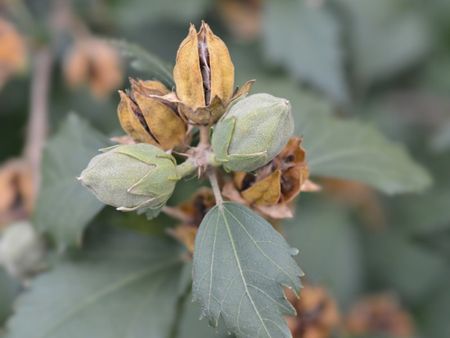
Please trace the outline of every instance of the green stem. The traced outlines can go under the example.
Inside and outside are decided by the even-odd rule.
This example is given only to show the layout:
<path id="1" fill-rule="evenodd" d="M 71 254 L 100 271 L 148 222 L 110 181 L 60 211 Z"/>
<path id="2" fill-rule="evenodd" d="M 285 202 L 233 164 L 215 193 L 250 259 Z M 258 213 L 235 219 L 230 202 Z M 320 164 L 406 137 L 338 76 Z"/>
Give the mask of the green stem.
<path id="1" fill-rule="evenodd" d="M 197 167 L 194 161 L 190 159 L 187 159 L 186 161 L 177 166 L 176 170 L 177 172 L 177 174 L 180 179 L 190 175 L 195 172 L 196 169 L 197 171 Z"/>
<path id="2" fill-rule="evenodd" d="M 223 164 L 221 162 L 217 161 L 215 154 L 212 152 L 211 151 L 207 159 L 207 161 L 208 165 L 212 167 L 219 167 Z"/>
<path id="3" fill-rule="evenodd" d="M 216 202 L 216 203 L 218 206 L 222 206 L 223 204 L 223 199 L 219 185 L 215 169 L 214 168 L 210 168 L 208 171 L 208 176 L 214 195 Z"/>

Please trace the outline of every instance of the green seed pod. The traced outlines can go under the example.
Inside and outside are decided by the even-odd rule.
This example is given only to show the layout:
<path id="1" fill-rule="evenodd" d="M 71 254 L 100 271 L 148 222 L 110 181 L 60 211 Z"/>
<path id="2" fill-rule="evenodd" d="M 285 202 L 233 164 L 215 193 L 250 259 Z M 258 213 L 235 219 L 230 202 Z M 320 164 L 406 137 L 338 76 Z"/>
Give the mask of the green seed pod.
<path id="1" fill-rule="evenodd" d="M 121 145 L 105 149 L 103 154 L 95 156 L 81 174 L 79 178 L 83 185 L 90 189 L 101 202 L 114 206 L 119 210 L 124 211 L 138 210 L 143 211 L 150 209 L 156 212 L 164 205 L 172 194 L 178 179 L 176 169 L 176 163 L 174 158 L 155 146 L 141 143 L 142 144 Z"/>
<path id="2" fill-rule="evenodd" d="M 266 164 L 274 158 L 286 144 L 294 132 L 294 123 L 290 104 L 288 100 L 262 93 L 249 96 L 236 103 L 221 119 L 217 124 L 212 137 L 212 146 L 217 161 L 221 163 L 227 171 L 252 171 Z"/>

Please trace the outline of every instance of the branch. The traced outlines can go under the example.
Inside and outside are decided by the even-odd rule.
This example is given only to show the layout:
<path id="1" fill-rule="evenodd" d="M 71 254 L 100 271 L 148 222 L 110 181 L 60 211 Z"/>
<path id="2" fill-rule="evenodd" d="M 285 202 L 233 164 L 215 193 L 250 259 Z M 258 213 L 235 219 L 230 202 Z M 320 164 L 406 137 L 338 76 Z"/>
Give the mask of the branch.
<path id="1" fill-rule="evenodd" d="M 40 168 L 43 150 L 48 130 L 48 98 L 49 92 L 51 71 L 53 59 L 50 47 L 45 46 L 37 50 L 34 56 L 32 73 L 32 77 L 30 97 L 30 110 L 25 143 L 24 155 L 30 164 L 33 174 L 33 179 L 36 190 L 40 182 Z"/>
<path id="2" fill-rule="evenodd" d="M 200 145 L 204 146 L 206 149 L 209 145 L 209 136 L 210 128 L 207 126 L 201 126 L 200 128 L 199 126 L 200 136 Z"/>
<path id="3" fill-rule="evenodd" d="M 184 223 L 188 223 L 192 221 L 192 220 L 187 214 L 180 210 L 176 208 L 168 206 L 164 206 L 162 209 L 163 214 L 164 213 L 168 216 L 172 218 L 180 221 Z"/>
<path id="4" fill-rule="evenodd" d="M 214 194 L 216 202 L 217 205 L 222 206 L 223 204 L 223 199 L 219 185 L 215 169 L 213 168 L 209 168 L 207 172 L 208 177 Z"/>

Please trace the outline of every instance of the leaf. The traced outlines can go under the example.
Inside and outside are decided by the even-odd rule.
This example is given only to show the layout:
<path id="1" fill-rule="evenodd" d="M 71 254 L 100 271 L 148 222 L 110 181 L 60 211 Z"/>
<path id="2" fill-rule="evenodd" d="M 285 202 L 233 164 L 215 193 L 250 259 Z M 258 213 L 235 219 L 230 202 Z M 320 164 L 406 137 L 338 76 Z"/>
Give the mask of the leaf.
<path id="1" fill-rule="evenodd" d="M 8 315 L 10 315 L 12 311 L 14 299 L 19 290 L 19 286 L 17 282 L 13 281 L 11 277 L 10 278 L 1 266 L 0 269 L 0 327 L 2 327 L 4 322 Z"/>
<path id="2" fill-rule="evenodd" d="M 348 305 L 361 290 L 363 273 L 362 249 L 360 245 L 356 230 L 346 212 L 331 203 L 314 200 L 314 203 L 305 203 L 305 198 L 300 198 L 295 214 L 295 218 L 286 221 L 284 227 L 286 234 L 292 244 L 301 249 L 301 258 L 302 266 L 307 273 L 308 281 L 314 284 L 322 285 L 333 293 L 341 304 Z"/>
<path id="3" fill-rule="evenodd" d="M 33 218 L 33 222 L 38 230 L 49 233 L 61 250 L 70 245 L 80 245 L 83 229 L 96 214 L 103 208 L 103 204 L 96 199 L 93 195 L 78 182 L 76 178 L 99 149 L 108 146 L 108 140 L 84 121 L 74 114 L 70 114 L 61 127 L 57 134 L 50 139 L 44 151 L 42 169 L 42 184 Z"/>
<path id="4" fill-rule="evenodd" d="M 424 57 L 431 46 L 430 42 L 431 38 L 424 19 L 418 12 L 414 11 L 410 0 L 361 0 L 357 1 L 351 0 L 338 0 L 348 12 L 348 18 L 350 22 L 349 33 L 350 44 L 354 55 L 356 77 L 360 84 L 366 86 L 399 74 L 410 66 L 414 65 Z"/>
<path id="5" fill-rule="evenodd" d="M 7 338 L 80 338 L 93 337 L 97 338 L 130 337 L 167 338 L 172 326 L 178 294 L 177 289 L 182 270 L 181 253 L 177 244 L 159 237 L 146 237 L 127 232 L 118 232 L 116 236 L 110 237 L 103 235 L 96 246 L 89 248 L 75 259 L 66 259 L 56 264 L 53 270 L 40 276 L 33 281 L 29 290 L 19 298 L 15 314 L 7 325 Z"/>
<path id="6" fill-rule="evenodd" d="M 238 204 L 227 202 L 210 210 L 200 225 L 195 244 L 193 278 L 193 295 L 202 305 L 203 313 L 214 327 L 218 325 L 219 317 L 223 318 L 228 331 L 235 333 L 239 337 L 259 337 L 274 338 L 291 337 L 290 331 L 283 319 L 283 315 L 293 315 L 295 311 L 286 299 L 281 286 L 287 286 L 298 292 L 300 288 L 300 276 L 304 275 L 291 257 L 297 251 L 290 248 L 281 235 L 275 231 L 269 223 L 246 207 Z"/>
<path id="7" fill-rule="evenodd" d="M 410 234 L 415 235 L 429 235 L 438 234 L 450 229 L 450 210 L 448 207 L 448 202 L 450 199 L 450 186 L 439 180 L 439 186 L 429 190 L 425 193 L 418 195 L 408 195 L 395 199 L 390 206 L 393 211 L 393 215 L 397 223 Z"/>
<path id="8" fill-rule="evenodd" d="M 408 238 L 394 229 L 399 227 L 393 226 L 387 230 L 377 233 L 372 233 L 368 234 L 368 240 L 366 246 L 368 257 L 368 267 L 373 275 L 370 280 L 374 283 L 378 282 L 395 290 L 406 300 L 411 303 L 419 304 L 428 299 L 433 293 L 437 286 L 447 277 L 450 270 L 445 258 L 439 255 L 434 248 L 429 248 L 416 240 Z"/>
<path id="9" fill-rule="evenodd" d="M 432 137 L 430 143 L 430 148 L 437 153 L 441 154 L 442 153 L 447 152 L 450 147 L 450 122 L 446 122 L 439 128 L 438 129 Z"/>
<path id="10" fill-rule="evenodd" d="M 425 170 L 413 161 L 403 145 L 389 141 L 373 127 L 355 120 L 341 120 L 334 117 L 317 115 L 313 117 L 306 123 L 300 124 L 303 128 L 301 133 L 305 140 L 304 144 L 309 155 L 308 164 L 313 175 L 333 177 L 348 179 L 364 182 L 388 194 L 422 191 L 431 184 L 431 178 Z"/>
<path id="11" fill-rule="evenodd" d="M 108 42 L 121 51 L 123 55 L 131 60 L 131 66 L 138 71 L 144 72 L 148 75 L 156 77 L 156 79 L 161 81 L 170 88 L 174 87 L 174 83 L 171 72 L 170 65 L 165 62 L 155 55 L 150 53 L 139 46 L 140 45 L 133 44 L 123 40 L 108 40 Z"/>
<path id="12" fill-rule="evenodd" d="M 404 146 L 388 140 L 372 126 L 354 119 L 343 119 L 333 116 L 333 109 L 326 101 L 305 91 L 298 90 L 296 85 L 284 78 L 278 79 L 268 79 L 261 75 L 256 83 L 256 91 L 265 91 L 289 99 L 292 105 L 296 128 L 296 134 L 303 137 L 303 145 L 306 150 L 308 163 L 312 176 L 322 176 L 339 178 L 358 181 L 368 184 L 386 193 L 390 194 L 422 191 L 431 184 L 431 179 L 428 173 L 411 158 Z"/>
<path id="13" fill-rule="evenodd" d="M 308 5 L 307 1 L 289 0 L 269 1 L 266 5 L 266 16 L 264 22 L 264 51 L 268 60 L 276 64 L 283 65 L 297 78 L 323 90 L 329 97 L 340 102 L 346 101 L 348 93 L 344 74 L 343 59 L 340 44 L 340 30 L 336 19 L 326 5 L 320 6 Z"/>
<path id="14" fill-rule="evenodd" d="M 221 331 L 217 332 L 217 330 L 210 327 L 205 321 L 201 321 L 199 317 L 201 316 L 201 309 L 199 304 L 189 301 L 184 304 L 183 315 L 180 326 L 179 334 L 179 338 L 233 338 L 235 335 L 231 336 Z"/>
<path id="15" fill-rule="evenodd" d="M 448 283 L 444 282 L 443 286 L 439 288 L 429 300 L 422 310 L 422 315 L 424 324 L 423 327 L 423 337 L 432 338 L 450 337 L 450 322 L 448 319 L 448 315 L 450 312 L 450 291 L 448 287 Z M 450 274 L 444 280 L 450 280 Z"/>
<path id="16" fill-rule="evenodd" d="M 124 30 L 128 30 L 137 26 L 141 29 L 142 24 L 160 22 L 172 23 L 170 27 L 174 27 L 173 23 L 182 23 L 185 27 L 191 22 L 197 22 L 201 17 L 211 6 L 210 0 L 174 0 L 170 1 L 160 0 L 153 0 L 150 2 L 147 0 L 130 0 L 117 2 L 115 19 L 122 25 Z M 142 32 L 140 29 L 138 32 Z"/>

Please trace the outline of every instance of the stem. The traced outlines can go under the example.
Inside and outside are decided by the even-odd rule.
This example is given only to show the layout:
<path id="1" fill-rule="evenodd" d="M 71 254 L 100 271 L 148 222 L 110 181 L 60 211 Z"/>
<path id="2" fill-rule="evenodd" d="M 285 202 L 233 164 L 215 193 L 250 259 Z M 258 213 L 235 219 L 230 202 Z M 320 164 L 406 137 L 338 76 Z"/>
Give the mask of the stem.
<path id="1" fill-rule="evenodd" d="M 209 145 L 209 136 L 210 128 L 206 126 L 201 126 L 200 128 L 199 126 L 200 134 L 200 145 L 207 146 Z"/>
<path id="2" fill-rule="evenodd" d="M 168 206 L 164 206 L 162 209 L 162 213 L 163 212 L 170 217 L 176 219 L 185 223 L 191 222 L 192 221 L 190 217 L 180 210 L 176 208 Z"/>
<path id="3" fill-rule="evenodd" d="M 193 173 L 197 168 L 197 167 L 194 162 L 189 157 L 187 160 L 176 167 L 176 169 L 177 173 L 180 178 L 183 178 Z"/>
<path id="4" fill-rule="evenodd" d="M 223 204 L 223 198 L 221 194 L 221 191 L 219 186 L 217 177 L 215 169 L 211 168 L 210 168 L 207 173 L 215 198 L 216 202 L 217 205 L 222 206 Z"/>
<path id="5" fill-rule="evenodd" d="M 30 164 L 33 174 L 35 188 L 39 188 L 40 178 L 40 168 L 42 157 L 42 153 L 47 135 L 48 123 L 48 99 L 50 83 L 50 79 L 53 57 L 49 47 L 42 47 L 34 54 L 34 60 L 32 76 L 29 120 L 27 130 L 24 154 Z"/>

